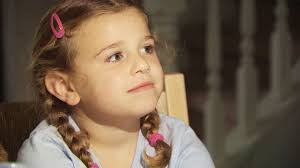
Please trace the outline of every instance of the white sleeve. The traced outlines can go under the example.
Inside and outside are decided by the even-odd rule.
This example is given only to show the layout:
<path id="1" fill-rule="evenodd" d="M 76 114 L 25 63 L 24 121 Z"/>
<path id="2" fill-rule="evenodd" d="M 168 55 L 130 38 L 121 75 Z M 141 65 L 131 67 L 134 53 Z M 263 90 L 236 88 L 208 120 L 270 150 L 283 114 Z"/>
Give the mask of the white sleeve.
<path id="1" fill-rule="evenodd" d="M 178 168 L 215 168 L 215 167 L 211 158 L 207 150 L 204 145 L 199 139 L 192 129 L 189 126 L 187 130 L 182 138 L 181 149 L 178 157 L 179 159 L 178 164 Z"/>
<path id="2" fill-rule="evenodd" d="M 68 155 L 66 150 L 65 149 L 64 145 L 52 138 L 46 135 L 40 134 L 32 136 L 24 142 L 20 150 L 19 150 L 17 162 L 18 162 L 22 164 L 27 168 L 75 168 L 75 167 L 71 159 Z"/>

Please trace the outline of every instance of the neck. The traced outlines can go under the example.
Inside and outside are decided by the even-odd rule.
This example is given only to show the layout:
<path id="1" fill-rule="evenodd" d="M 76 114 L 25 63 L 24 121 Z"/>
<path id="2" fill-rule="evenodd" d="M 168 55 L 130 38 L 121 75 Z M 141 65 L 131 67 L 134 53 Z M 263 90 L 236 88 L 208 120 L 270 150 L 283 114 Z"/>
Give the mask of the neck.
<path id="1" fill-rule="evenodd" d="M 131 145 L 136 143 L 140 127 L 140 119 L 114 119 L 113 121 L 109 121 L 109 125 L 104 123 L 108 122 L 107 120 L 104 122 L 97 122 L 93 120 L 86 115 L 82 112 L 75 112 L 72 116 L 76 122 L 82 130 L 87 130 L 90 138 L 90 143 L 92 147 L 99 148 L 103 150 L 107 149 L 110 150 L 115 149 L 126 148 Z"/>

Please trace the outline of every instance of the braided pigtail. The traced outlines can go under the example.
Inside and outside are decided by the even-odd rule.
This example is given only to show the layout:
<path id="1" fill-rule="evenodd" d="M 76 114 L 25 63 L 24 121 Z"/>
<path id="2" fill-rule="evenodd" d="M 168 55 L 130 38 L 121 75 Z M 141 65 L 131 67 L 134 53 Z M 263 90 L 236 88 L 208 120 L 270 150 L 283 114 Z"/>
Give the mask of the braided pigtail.
<path id="1" fill-rule="evenodd" d="M 162 140 L 158 140 L 155 145 L 154 147 L 156 152 L 156 155 L 152 157 L 148 155 L 144 151 L 144 160 L 146 164 L 149 168 L 163 168 L 167 166 L 169 162 L 171 155 L 171 151 L 172 151 L 171 147 L 167 143 Z M 142 133 L 146 139 L 150 142 L 150 136 L 158 132 L 160 121 L 159 114 L 155 111 L 148 114 L 142 118 L 141 119 L 141 129 Z"/>
<path id="2" fill-rule="evenodd" d="M 70 125 L 68 116 L 70 112 L 67 110 L 65 110 L 69 108 L 61 108 L 58 106 L 64 106 L 63 104 L 57 103 L 53 104 L 56 98 L 50 96 L 45 102 L 45 108 L 49 110 L 48 115 L 48 123 L 56 127 L 58 131 L 64 140 L 65 142 L 71 150 L 78 158 L 82 160 L 84 164 L 88 167 L 91 167 L 93 163 L 92 159 L 88 150 L 89 148 L 89 140 L 87 132 L 83 131 L 76 132 L 74 128 Z"/>
<path id="3" fill-rule="evenodd" d="M 6 151 L 0 142 L 0 163 L 3 162 L 7 162 L 8 160 L 8 155 Z"/>

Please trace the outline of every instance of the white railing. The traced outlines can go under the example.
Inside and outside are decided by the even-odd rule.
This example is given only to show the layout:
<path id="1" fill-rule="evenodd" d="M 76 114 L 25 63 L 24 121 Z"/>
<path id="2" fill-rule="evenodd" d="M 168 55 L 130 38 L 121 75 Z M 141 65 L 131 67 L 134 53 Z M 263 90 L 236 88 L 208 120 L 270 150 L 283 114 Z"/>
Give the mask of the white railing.
<path id="1" fill-rule="evenodd" d="M 219 70 L 221 62 L 220 39 L 220 29 L 219 0 L 207 0 L 208 5 L 207 46 L 208 87 L 209 86 L 207 105 L 205 110 L 206 118 L 205 117 L 206 142 L 209 150 L 213 155 L 217 167 L 224 167 L 229 159 L 239 161 L 233 157 L 237 156 L 242 159 L 244 151 L 250 152 L 252 145 L 259 140 L 272 124 L 278 124 L 277 120 L 288 114 L 289 109 L 293 108 L 299 95 L 295 94 L 291 94 L 292 85 L 300 79 L 292 80 L 291 53 L 291 39 L 288 27 L 287 19 L 288 11 L 287 2 L 284 0 L 277 0 L 277 4 L 275 10 L 276 22 L 271 38 L 270 50 L 271 67 L 270 71 L 271 81 L 271 88 L 270 93 L 259 101 L 258 92 L 257 72 L 255 67 L 253 54 L 255 50 L 253 37 L 255 33 L 256 20 L 255 19 L 255 0 L 241 0 L 240 13 L 240 30 L 242 39 L 240 47 L 241 59 L 237 74 L 237 124 L 233 130 L 224 138 L 224 115 L 222 109 L 222 102 L 221 98 Z M 276 115 L 269 115 L 276 113 Z"/>
<path id="2" fill-rule="evenodd" d="M 288 12 L 287 3 L 283 0 L 277 0 L 277 6 L 275 10 L 276 18 L 275 30 L 272 34 L 271 53 L 272 68 L 271 69 L 271 92 L 272 96 L 276 101 L 280 101 L 286 97 L 289 93 L 291 88 L 291 80 L 290 76 L 291 72 L 291 39 L 290 34 L 288 28 L 287 18 Z"/>
<path id="3" fill-rule="evenodd" d="M 255 0 L 242 0 L 241 2 L 240 11 L 241 15 L 240 20 L 240 30 L 242 39 L 240 47 L 241 58 L 240 65 L 237 72 L 237 108 L 238 130 L 242 135 L 240 136 L 247 136 L 253 128 L 255 124 L 257 97 L 257 74 L 255 66 L 253 62 L 254 58 L 253 59 L 253 54 L 255 50 L 254 46 L 254 42 L 253 35 L 254 37 L 256 27 L 255 26 L 256 21 L 255 16 Z"/>
<path id="4" fill-rule="evenodd" d="M 219 4 L 219 0 L 210 0 L 208 4 L 208 17 L 207 30 L 209 30 L 207 33 L 207 65 L 208 73 L 207 82 L 209 91 L 205 107 L 206 112 L 204 121 L 205 129 L 205 141 L 208 149 L 213 158 L 217 165 L 222 164 L 223 160 L 224 150 L 225 130 L 225 116 L 223 111 L 223 106 L 221 98 L 221 89 L 220 91 L 221 80 L 220 76 L 221 60 L 221 24 Z"/>
<path id="5" fill-rule="evenodd" d="M 255 51 L 254 36 L 256 32 L 256 0 L 240 0 L 240 35 L 241 39 L 239 51 L 240 55 L 240 63 L 237 70 L 236 79 L 237 86 L 236 97 L 236 117 L 237 121 L 235 126 L 229 133 L 225 131 L 225 116 L 224 103 L 222 96 L 220 70 L 222 66 L 222 58 L 223 56 L 221 38 L 221 0 L 206 0 L 207 5 L 206 42 L 206 58 L 208 93 L 205 105 L 205 115 L 204 119 L 205 131 L 205 142 L 216 164 L 216 167 L 224 168 L 224 165 L 229 165 L 225 162 L 239 162 L 241 166 L 243 161 L 243 157 L 247 155 L 255 143 L 261 139 L 273 124 L 277 124 L 280 118 L 284 118 L 288 113 L 295 103 L 296 94 L 291 91 L 296 81 L 300 87 L 300 78 L 298 74 L 299 70 L 292 70 L 291 63 L 291 38 L 289 33 L 287 20 L 288 14 L 287 0 L 276 0 L 277 4 L 274 9 L 275 21 L 274 27 L 270 39 L 270 89 L 264 97 L 258 97 L 262 93 L 258 93 L 258 72 L 254 63 L 255 58 L 254 55 Z M 159 2 L 158 6 L 155 1 L 144 1 L 145 6 L 149 11 L 155 31 L 162 35 L 167 34 L 167 36 L 162 38 L 168 39 L 175 47 L 178 36 L 177 23 L 177 16 L 184 11 L 186 7 L 186 0 L 168 0 Z M 298 79 L 293 79 L 292 74 L 298 75 Z M 167 4 L 174 4 L 170 9 Z M 300 69 L 300 61 L 296 66 Z"/>

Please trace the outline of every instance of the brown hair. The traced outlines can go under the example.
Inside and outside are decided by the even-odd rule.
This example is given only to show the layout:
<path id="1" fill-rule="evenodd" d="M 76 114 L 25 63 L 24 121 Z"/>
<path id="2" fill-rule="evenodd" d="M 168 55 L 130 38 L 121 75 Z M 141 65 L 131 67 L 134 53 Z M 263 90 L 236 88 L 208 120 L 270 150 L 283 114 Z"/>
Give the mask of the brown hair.
<path id="1" fill-rule="evenodd" d="M 92 160 L 89 151 L 89 140 L 88 133 L 82 130 L 76 133 L 74 129 L 69 123 L 68 117 L 72 112 L 72 108 L 48 92 L 44 83 L 46 74 L 51 71 L 59 71 L 69 73 L 75 72 L 72 69 L 74 58 L 76 54 L 76 50 L 70 44 L 70 39 L 73 35 L 75 31 L 85 20 L 90 18 L 93 16 L 106 13 L 114 13 L 119 12 L 128 8 L 135 8 L 144 13 L 143 10 L 137 2 L 122 0 L 60 0 L 56 6 L 48 11 L 42 19 L 39 27 L 36 33 L 32 54 L 32 83 L 37 95 L 37 105 L 42 108 L 48 117 L 47 122 L 56 127 L 66 143 L 75 155 L 84 162 L 87 167 L 91 166 Z M 166 143 L 160 140 L 155 147 L 156 154 L 153 158 L 144 153 L 144 160 L 147 166 L 152 168 L 165 167 L 169 162 L 171 155 L 171 147 Z M 158 112 L 152 112 L 141 118 L 141 130 L 145 138 L 149 138 L 150 135 L 158 131 L 160 122 Z M 60 39 L 55 38 L 51 30 L 50 23 L 51 16 L 55 11 L 62 21 L 65 31 L 65 36 Z"/>
<path id="2" fill-rule="evenodd" d="M 6 151 L 0 142 L 0 163 L 3 162 L 7 162 L 8 160 L 8 155 Z"/>

